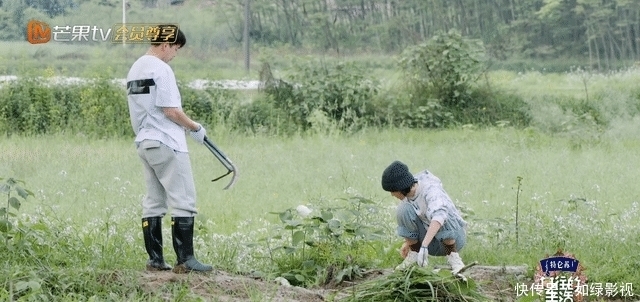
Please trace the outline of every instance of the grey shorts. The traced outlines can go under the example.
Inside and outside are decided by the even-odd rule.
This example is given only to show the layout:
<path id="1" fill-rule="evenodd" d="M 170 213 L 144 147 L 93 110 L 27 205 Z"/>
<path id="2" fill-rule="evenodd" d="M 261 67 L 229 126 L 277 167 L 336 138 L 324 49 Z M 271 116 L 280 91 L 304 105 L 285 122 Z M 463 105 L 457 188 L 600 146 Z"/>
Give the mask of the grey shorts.
<path id="1" fill-rule="evenodd" d="M 156 140 L 144 140 L 138 144 L 137 152 L 143 164 L 147 191 L 146 195 L 142 202 L 142 217 L 163 217 L 167 212 L 169 206 L 171 209 L 171 215 L 175 217 L 192 217 L 196 215 L 197 211 L 195 206 L 196 198 L 196 192 L 188 153 L 178 152 Z"/>
<path id="2" fill-rule="evenodd" d="M 397 223 L 398 221 L 397 234 L 401 237 L 417 241 L 418 243 L 412 246 L 412 250 L 417 251 L 419 250 L 420 246 L 426 235 L 426 228 L 424 224 L 420 219 L 411 205 L 403 201 L 398 207 L 397 212 Z M 445 220 L 445 225 L 437 232 L 434 239 L 429 243 L 428 248 L 429 255 L 436 256 L 443 256 L 447 255 L 443 241 L 447 239 L 454 239 L 457 251 L 460 251 L 466 244 L 466 228 L 453 229 L 446 226 L 447 222 Z"/>

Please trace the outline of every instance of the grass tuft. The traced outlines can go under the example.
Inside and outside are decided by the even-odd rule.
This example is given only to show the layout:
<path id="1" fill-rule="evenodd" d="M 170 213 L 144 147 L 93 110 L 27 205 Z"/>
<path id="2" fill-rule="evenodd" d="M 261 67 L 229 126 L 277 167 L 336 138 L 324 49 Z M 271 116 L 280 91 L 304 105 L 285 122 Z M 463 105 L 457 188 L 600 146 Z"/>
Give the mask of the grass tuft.
<path id="1" fill-rule="evenodd" d="M 449 270 L 442 270 L 435 272 L 430 269 L 413 266 L 405 270 L 397 270 L 388 275 L 376 278 L 355 286 L 350 296 L 340 299 L 341 302 L 347 302 L 366 301 L 375 302 L 396 301 L 415 302 L 430 301 L 488 301 L 489 299 L 483 296 L 478 290 L 475 282 L 470 278 L 465 282 L 453 276 Z"/>

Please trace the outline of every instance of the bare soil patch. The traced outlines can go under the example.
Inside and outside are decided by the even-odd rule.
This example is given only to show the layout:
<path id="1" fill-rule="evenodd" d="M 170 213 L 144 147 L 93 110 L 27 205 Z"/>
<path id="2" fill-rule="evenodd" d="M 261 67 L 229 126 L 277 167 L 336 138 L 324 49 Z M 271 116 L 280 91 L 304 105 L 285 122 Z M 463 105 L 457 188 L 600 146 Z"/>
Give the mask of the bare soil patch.
<path id="1" fill-rule="evenodd" d="M 345 282 L 341 284 L 329 284 L 321 288 L 308 289 L 292 286 L 288 286 L 251 277 L 231 274 L 223 271 L 207 274 L 175 274 L 171 272 L 143 272 L 141 280 L 143 289 L 148 292 L 157 294 L 162 291 L 162 297 L 169 301 L 174 300 L 171 289 L 174 285 L 183 287 L 186 283 L 194 296 L 200 297 L 207 301 L 247 301 L 304 302 L 336 301 L 348 294 L 351 287 L 365 281 L 382 277 L 392 272 L 389 270 L 373 270 L 365 273 L 363 278 L 354 282 Z M 499 267 L 477 266 L 469 269 L 466 275 L 476 282 L 481 292 L 492 301 L 516 301 L 515 285 L 519 283 L 531 284 L 533 280 L 528 280 L 526 276 L 526 267 Z"/>

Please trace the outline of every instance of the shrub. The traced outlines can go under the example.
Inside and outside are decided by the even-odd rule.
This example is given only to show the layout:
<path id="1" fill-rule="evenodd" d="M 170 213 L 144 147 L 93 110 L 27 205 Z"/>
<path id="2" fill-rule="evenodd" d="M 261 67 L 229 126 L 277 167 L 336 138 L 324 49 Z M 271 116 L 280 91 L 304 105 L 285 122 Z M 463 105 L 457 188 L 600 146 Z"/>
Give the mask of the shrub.
<path id="1" fill-rule="evenodd" d="M 529 124 L 528 108 L 526 103 L 515 95 L 496 90 L 477 81 L 482 74 L 484 50 L 481 42 L 465 39 L 454 30 L 448 33 L 435 36 L 427 42 L 407 49 L 403 53 L 399 62 L 406 80 L 403 84 L 408 92 L 409 104 L 405 107 L 400 107 L 397 112 L 403 125 L 420 128 L 440 128 L 458 124 L 477 124 L 481 125 L 510 124 L 516 126 L 525 126 Z"/>
<path id="2" fill-rule="evenodd" d="M 29 196 L 35 195 L 30 191 L 23 188 L 24 181 L 18 180 L 11 178 L 4 180 L 4 178 L 0 178 L 0 193 L 3 197 L 6 193 L 6 206 L 0 206 L 0 234 L 5 240 L 5 245 L 8 245 L 10 239 L 19 238 L 21 237 L 21 232 L 18 228 L 14 229 L 14 224 L 10 221 L 17 216 L 16 212 L 20 209 L 22 202 L 26 200 Z M 11 196 L 13 192 L 15 196 Z M 1 199 L 0 202 L 4 202 Z"/>
<path id="3" fill-rule="evenodd" d="M 127 105 L 124 90 L 106 79 L 94 79 L 82 84 L 56 84 L 50 79 L 45 78 L 25 77 L 10 83 L 2 88 L 3 92 L 0 97 L 0 131 L 9 134 L 20 134 L 33 135 L 63 132 L 67 131 L 97 136 L 121 136 L 130 133 L 130 125 Z"/>
<path id="4" fill-rule="evenodd" d="M 276 79 L 271 72 L 268 64 L 264 64 L 261 74 L 261 79 L 265 84 L 264 92 L 271 97 L 276 107 L 285 111 L 289 116 L 291 121 L 305 130 L 311 129 L 318 118 L 318 114 L 326 116 L 331 123 L 337 126 L 341 130 L 357 130 L 368 124 L 367 117 L 372 111 L 372 107 L 369 102 L 377 94 L 378 90 L 376 81 L 366 78 L 362 70 L 352 63 L 339 63 L 332 65 L 325 63 L 309 62 L 296 64 L 289 80 Z"/>
<path id="5" fill-rule="evenodd" d="M 35 78 L 25 78 L 7 84 L 2 88 L 3 92 L 0 96 L 0 131 L 9 134 L 41 134 L 60 131 L 66 128 L 70 118 L 78 113 L 69 110 L 70 105 L 74 104 L 74 100 L 78 99 L 78 90 L 73 88 L 54 86 L 47 87 L 42 81 Z"/>
<path id="6" fill-rule="evenodd" d="M 442 106 L 438 100 L 430 99 L 425 105 L 415 106 L 398 106 L 397 115 L 399 117 L 397 126 L 415 128 L 443 128 L 455 124 L 456 120 L 451 112 Z"/>
<path id="7" fill-rule="evenodd" d="M 432 99 L 438 99 L 444 107 L 452 109 L 461 109 L 472 105 L 472 86 L 480 76 L 483 65 L 481 58 L 484 52 L 481 42 L 465 39 L 455 31 L 451 31 L 445 34 L 436 35 L 426 42 L 419 45 L 407 48 L 403 53 L 400 60 L 400 66 L 405 75 L 407 83 L 412 94 L 412 102 L 416 105 L 425 105 Z"/>
<path id="8" fill-rule="evenodd" d="M 473 103 L 465 108 L 455 109 L 451 111 L 453 119 L 457 122 L 463 124 L 472 124 L 493 126 L 498 125 L 507 125 L 521 127 L 525 127 L 529 125 L 531 121 L 529 106 L 520 96 L 510 93 L 495 90 L 488 86 L 478 86 L 471 89 L 470 94 Z"/>
<path id="9" fill-rule="evenodd" d="M 295 124 L 290 122 L 289 117 L 284 110 L 276 106 L 271 96 L 265 96 L 257 98 L 250 103 L 239 106 L 235 119 L 235 124 L 237 129 L 243 132 L 254 134 L 283 135 L 291 135 L 297 132 L 298 128 Z"/>
<path id="10" fill-rule="evenodd" d="M 125 89 L 115 85 L 109 80 L 105 78 L 90 79 L 89 82 L 80 86 L 79 110 L 80 114 L 79 118 L 70 119 L 69 124 L 70 128 L 79 133 L 83 133 L 90 136 L 104 137 L 115 136 L 123 136 L 132 135 L 131 124 L 130 124 L 128 107 Z"/>
<path id="11" fill-rule="evenodd" d="M 0 97 L 0 132 L 7 134 L 23 134 L 27 135 L 50 134 L 65 132 L 97 137 L 120 137 L 133 135 L 130 123 L 126 92 L 122 87 L 105 78 L 89 79 L 82 83 L 54 83 L 52 79 L 32 77 L 25 77 L 6 84 Z M 183 83 L 178 83 L 182 98 L 183 108 L 193 119 L 209 125 L 225 122 L 235 123 L 239 106 L 236 92 L 218 87 L 206 87 L 202 90 L 189 87 Z"/>

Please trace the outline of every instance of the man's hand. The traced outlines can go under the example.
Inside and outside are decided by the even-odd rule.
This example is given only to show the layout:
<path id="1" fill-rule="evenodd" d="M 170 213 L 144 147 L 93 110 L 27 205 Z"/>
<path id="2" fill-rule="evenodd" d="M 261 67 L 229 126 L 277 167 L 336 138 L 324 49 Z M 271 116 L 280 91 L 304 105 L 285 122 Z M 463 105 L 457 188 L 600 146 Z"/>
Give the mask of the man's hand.
<path id="1" fill-rule="evenodd" d="M 422 267 L 424 267 L 428 266 L 428 251 L 426 246 L 421 246 L 419 253 L 418 251 L 417 260 L 417 264 Z"/>
<path id="2" fill-rule="evenodd" d="M 206 131 L 204 127 L 200 124 L 197 125 L 199 126 L 198 130 L 194 131 L 192 130 L 190 133 L 191 137 L 199 143 L 202 144 L 204 144 L 204 140 L 206 133 Z"/>

